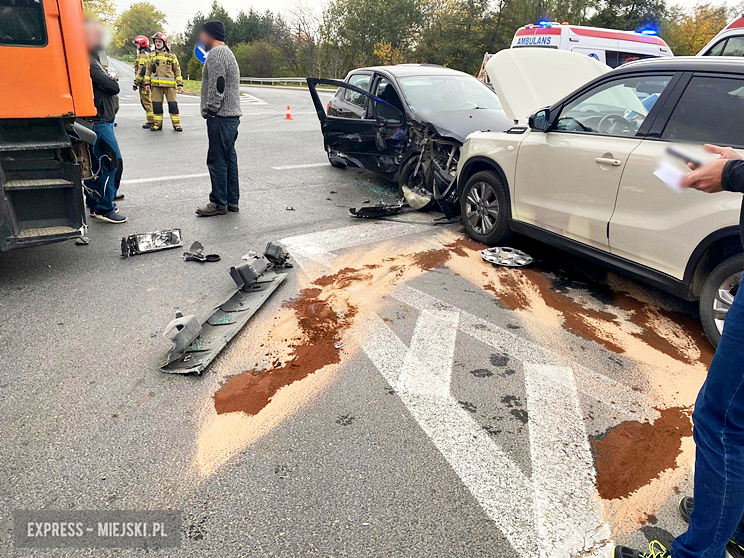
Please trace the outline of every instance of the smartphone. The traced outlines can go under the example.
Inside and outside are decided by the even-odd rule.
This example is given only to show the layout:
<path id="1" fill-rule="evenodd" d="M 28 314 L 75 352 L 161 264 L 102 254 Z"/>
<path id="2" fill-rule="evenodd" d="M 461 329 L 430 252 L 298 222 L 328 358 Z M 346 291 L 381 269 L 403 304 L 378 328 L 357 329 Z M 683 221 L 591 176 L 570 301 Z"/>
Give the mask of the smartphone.
<path id="1" fill-rule="evenodd" d="M 701 160 L 693 158 L 689 155 L 669 145 L 666 150 L 668 154 L 673 156 L 682 160 L 686 163 L 692 163 L 695 167 L 699 167 L 703 165 L 703 163 Z"/>

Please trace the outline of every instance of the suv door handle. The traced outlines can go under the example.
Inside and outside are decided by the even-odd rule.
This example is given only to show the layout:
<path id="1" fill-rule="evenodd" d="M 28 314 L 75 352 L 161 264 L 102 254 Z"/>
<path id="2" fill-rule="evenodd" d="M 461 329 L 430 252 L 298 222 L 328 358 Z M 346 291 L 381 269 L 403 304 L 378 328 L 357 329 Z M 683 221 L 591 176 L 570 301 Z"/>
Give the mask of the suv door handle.
<path id="1" fill-rule="evenodd" d="M 601 165 L 620 166 L 623 162 L 617 159 L 601 157 L 597 157 L 599 158 L 595 158 L 595 162 Z"/>

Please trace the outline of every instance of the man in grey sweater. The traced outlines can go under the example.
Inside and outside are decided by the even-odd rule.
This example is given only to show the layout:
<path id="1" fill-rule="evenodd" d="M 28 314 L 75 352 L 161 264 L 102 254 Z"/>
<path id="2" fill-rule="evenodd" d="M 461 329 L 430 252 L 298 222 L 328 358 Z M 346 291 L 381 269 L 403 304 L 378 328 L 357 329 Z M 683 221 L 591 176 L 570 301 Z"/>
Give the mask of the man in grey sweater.
<path id="1" fill-rule="evenodd" d="M 209 52 L 202 72 L 201 103 L 201 116 L 207 120 L 207 127 L 209 144 L 207 161 L 212 187 L 208 205 L 197 209 L 196 213 L 201 216 L 225 215 L 228 211 L 239 212 L 239 183 L 237 159 L 235 146 L 241 114 L 239 85 L 240 77 L 238 64 L 231 50 L 225 44 L 225 34 L 222 21 L 208 21 L 203 25 L 200 36 L 200 40 Z"/>

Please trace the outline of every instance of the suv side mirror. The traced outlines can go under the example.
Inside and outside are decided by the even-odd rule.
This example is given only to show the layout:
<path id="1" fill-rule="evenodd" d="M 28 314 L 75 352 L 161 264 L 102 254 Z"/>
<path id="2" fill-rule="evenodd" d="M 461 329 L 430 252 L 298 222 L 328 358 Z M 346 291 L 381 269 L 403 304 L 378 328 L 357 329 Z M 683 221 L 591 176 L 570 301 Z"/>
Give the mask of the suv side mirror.
<path id="1" fill-rule="evenodd" d="M 532 114 L 529 118 L 528 122 L 529 126 L 532 130 L 537 131 L 547 132 L 549 127 L 550 121 L 550 108 L 546 108 L 538 111 Z"/>

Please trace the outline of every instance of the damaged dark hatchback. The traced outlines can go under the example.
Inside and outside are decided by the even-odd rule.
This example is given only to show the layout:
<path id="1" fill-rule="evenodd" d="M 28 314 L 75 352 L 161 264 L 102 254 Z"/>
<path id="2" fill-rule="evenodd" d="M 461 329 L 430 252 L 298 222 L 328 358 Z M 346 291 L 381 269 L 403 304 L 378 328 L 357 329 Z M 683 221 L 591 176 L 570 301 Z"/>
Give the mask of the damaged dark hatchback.
<path id="1" fill-rule="evenodd" d="M 313 102 L 320 120 L 325 149 L 331 164 L 336 167 L 354 166 L 376 172 L 399 184 L 402 195 L 413 209 L 425 209 L 438 204 L 448 217 L 457 214 L 457 193 L 454 184 L 460 149 L 469 134 L 476 131 L 505 131 L 514 124 L 506 117 L 496 94 L 473 76 L 437 65 L 402 64 L 402 65 L 361 68 L 349 73 L 344 81 L 315 78 L 307 79 Z M 334 96 L 324 108 L 317 90 L 320 84 L 339 87 Z"/>

